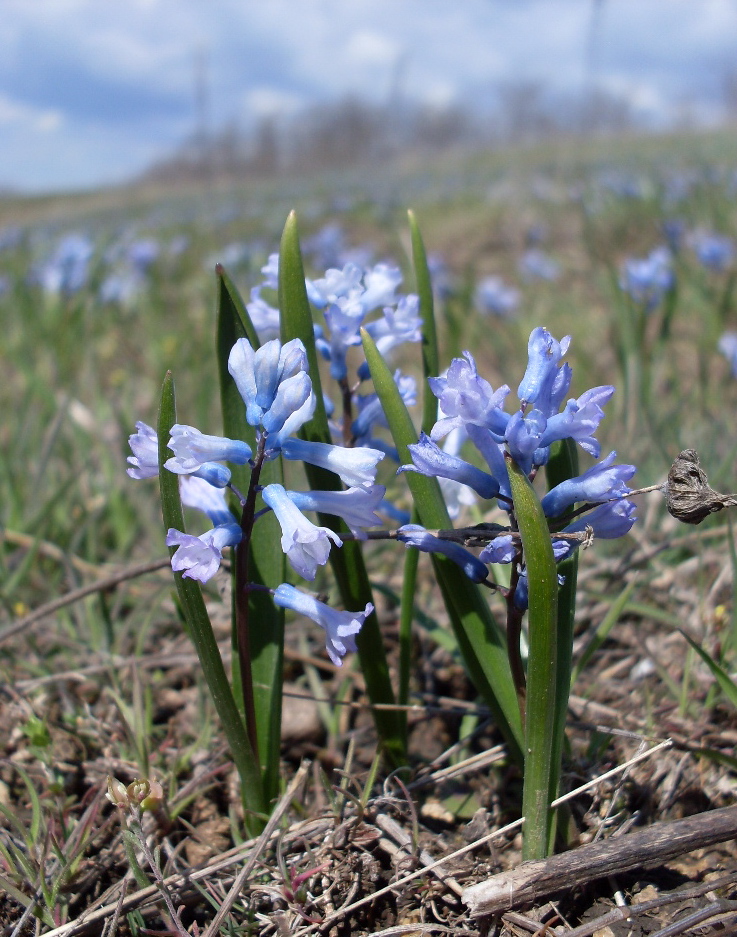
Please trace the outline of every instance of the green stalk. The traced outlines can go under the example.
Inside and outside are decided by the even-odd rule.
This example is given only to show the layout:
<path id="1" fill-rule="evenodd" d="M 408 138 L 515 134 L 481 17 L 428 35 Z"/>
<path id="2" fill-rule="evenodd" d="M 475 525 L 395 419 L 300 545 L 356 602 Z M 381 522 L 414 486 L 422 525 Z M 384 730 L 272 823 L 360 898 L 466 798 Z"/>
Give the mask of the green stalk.
<path id="1" fill-rule="evenodd" d="M 558 774 L 553 763 L 555 747 L 557 700 L 557 648 L 558 596 L 557 572 L 548 525 L 539 500 L 527 476 L 512 460 L 507 461 L 515 515 L 521 537 L 528 577 L 528 630 L 529 644 L 525 728 L 525 767 L 523 793 L 523 860 L 542 859 L 549 855 L 553 824 L 553 812 L 550 805 L 555 795 Z"/>
<path id="2" fill-rule="evenodd" d="M 175 572 L 174 577 L 179 601 L 209 689 L 224 730 L 241 782 L 241 791 L 249 832 L 254 832 L 261 828 L 267 809 L 261 777 L 244 725 L 227 678 L 199 583 L 190 578 L 184 578 L 180 572 Z M 169 371 L 163 383 L 157 429 L 159 445 L 159 476 L 163 518 L 165 531 L 171 528 L 185 530 L 177 476 L 164 468 L 164 463 L 170 455 L 167 445 L 171 427 L 177 422 L 173 378 Z"/>

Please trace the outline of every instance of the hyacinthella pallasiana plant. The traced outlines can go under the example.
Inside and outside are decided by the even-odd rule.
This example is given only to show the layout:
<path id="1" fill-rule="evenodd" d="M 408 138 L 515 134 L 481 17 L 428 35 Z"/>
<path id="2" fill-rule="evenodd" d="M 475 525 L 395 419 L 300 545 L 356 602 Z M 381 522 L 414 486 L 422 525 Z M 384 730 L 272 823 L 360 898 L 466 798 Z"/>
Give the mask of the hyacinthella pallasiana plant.
<path id="1" fill-rule="evenodd" d="M 204 512 L 213 526 L 199 537 L 184 532 L 182 524 L 168 526 L 167 539 L 178 581 L 207 582 L 216 574 L 225 551 L 235 547 L 235 606 L 249 604 L 249 596 L 268 594 L 275 606 L 310 617 L 325 631 L 327 652 L 335 665 L 356 648 L 356 638 L 374 609 L 369 601 L 341 612 L 288 581 L 268 586 L 254 578 L 245 556 L 255 532 L 268 516 L 278 521 L 280 549 L 297 575 L 311 582 L 336 548 L 367 536 L 396 538 L 408 546 L 452 560 L 472 582 L 500 589 L 507 598 L 509 663 L 498 679 L 516 685 L 524 724 L 525 802 L 530 777 L 544 812 L 523 809 L 542 832 L 529 855 L 544 851 L 550 836 L 549 806 L 557 791 L 557 770 L 548 750 L 542 771 L 532 771 L 540 748 L 533 732 L 547 731 L 534 706 L 543 706 L 548 730 L 555 690 L 536 681 L 533 619 L 539 604 L 540 565 L 532 559 L 541 539 L 529 535 L 530 482 L 550 458 L 551 447 L 574 442 L 597 459 L 600 453 L 595 434 L 613 387 L 598 387 L 565 402 L 571 382 L 571 367 L 561 363 L 570 339 L 558 342 L 542 327 L 530 335 L 528 368 L 518 389 L 520 404 L 511 414 L 504 409 L 509 387 L 494 390 L 478 373 L 471 354 L 453 361 L 446 375 L 429 380 L 440 409 L 441 419 L 408 447 L 397 435 L 386 397 L 387 380 L 376 381 L 385 354 L 398 342 L 418 340 L 417 298 L 397 300 L 388 267 L 363 276 L 350 268 L 329 271 L 316 290 L 307 288 L 299 265 L 305 308 L 310 292 L 313 305 L 310 320 L 322 303 L 326 329 L 311 326 L 291 340 L 238 338 L 227 352 L 227 372 L 236 387 L 250 440 L 207 435 L 175 419 L 173 405 L 166 411 L 166 382 L 158 432 L 140 422 L 131 441 L 130 475 L 139 479 L 159 474 L 163 493 L 172 478 L 180 518 L 182 504 Z M 613 452 L 582 475 L 570 472 L 537 503 L 551 563 L 566 561 L 584 539 L 622 536 L 634 523 L 634 506 L 627 498 L 633 466 L 615 465 Z M 412 459 L 398 470 L 463 484 L 505 512 L 507 523 L 454 531 L 404 523 L 399 529 L 379 531 L 381 512 L 396 517 L 376 480 L 377 465 L 388 454 Z M 259 785 L 258 731 L 248 684 L 248 641 L 237 631 L 243 715 L 239 714 L 211 633 L 196 644 L 245 788 L 244 798 L 251 813 L 268 813 L 268 796 L 248 794 Z M 341 395 L 336 424 L 338 443 L 303 438 L 323 398 L 314 365 L 316 351 L 328 360 Z M 325 469 L 340 479 L 339 489 L 293 491 L 265 476 L 268 466 L 285 460 Z M 358 368 L 358 381 L 372 376 L 377 394 L 358 399 L 346 371 L 346 350 L 363 342 L 367 361 Z M 460 434 L 474 446 L 483 470 L 436 445 L 449 433 Z M 401 375 L 388 373 L 392 399 L 401 409 L 413 396 Z M 521 621 L 529 603 L 530 650 L 526 671 L 520 653 Z M 490 564 L 510 563 L 510 584 L 502 588 L 492 581 Z M 487 650 L 476 646 L 470 629 L 462 641 L 466 663 Z M 374 442 L 373 425 L 388 424 L 396 447 Z M 393 304 L 367 324 L 368 297 Z M 305 511 L 343 520 L 340 534 L 332 525 L 311 522 Z M 507 705 L 507 737 L 511 746 L 523 744 Z M 189 623 L 207 614 L 193 599 L 185 613 Z M 294 260 L 288 249 L 279 259 L 279 267 Z M 272 262 L 281 301 L 281 273 Z M 246 737 L 232 727 L 245 719 Z M 555 681 L 555 660 L 544 679 Z M 227 462 L 240 472 L 237 486 Z M 369 689 L 372 702 L 386 702 Z M 419 503 L 417 520 L 425 521 Z"/>

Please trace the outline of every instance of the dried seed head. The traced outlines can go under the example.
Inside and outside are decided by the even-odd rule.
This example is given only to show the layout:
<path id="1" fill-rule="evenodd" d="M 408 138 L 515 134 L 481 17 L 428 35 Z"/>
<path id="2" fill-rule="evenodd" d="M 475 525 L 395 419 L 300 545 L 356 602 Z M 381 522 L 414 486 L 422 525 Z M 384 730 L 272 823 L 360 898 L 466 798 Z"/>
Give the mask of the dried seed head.
<path id="1" fill-rule="evenodd" d="M 701 469 L 697 452 L 691 448 L 681 452 L 673 463 L 668 475 L 665 491 L 667 508 L 670 514 L 682 522 L 695 525 L 701 523 L 706 517 L 727 507 L 737 505 L 737 496 L 720 494 L 710 487 L 705 472 Z"/>

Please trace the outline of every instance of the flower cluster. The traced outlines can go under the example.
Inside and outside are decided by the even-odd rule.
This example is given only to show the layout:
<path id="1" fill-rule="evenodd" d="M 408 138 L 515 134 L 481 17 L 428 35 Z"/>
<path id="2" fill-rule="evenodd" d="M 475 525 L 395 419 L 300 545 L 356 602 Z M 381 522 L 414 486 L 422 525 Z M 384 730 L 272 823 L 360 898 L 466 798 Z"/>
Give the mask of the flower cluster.
<path id="1" fill-rule="evenodd" d="M 327 398 L 328 411 L 339 418 L 330 424 L 335 437 L 355 445 L 366 445 L 380 449 L 393 457 L 394 451 L 374 435 L 374 428 L 386 424 L 375 394 L 359 395 L 355 384 L 349 380 L 348 357 L 351 349 L 361 350 L 360 330 L 364 327 L 386 359 L 399 344 L 421 341 L 421 321 L 418 298 L 415 294 L 399 295 L 397 291 L 403 280 L 400 269 L 384 262 L 367 268 L 349 260 L 343 267 L 328 268 L 323 278 L 305 280 L 308 298 L 317 312 L 322 314 L 324 325 L 315 325 L 316 348 L 329 365 L 330 376 L 338 383 L 341 399 L 339 407 Z M 261 339 L 279 334 L 280 320 L 279 310 L 271 306 L 262 294 L 278 287 L 279 254 L 272 254 L 263 270 L 265 281 L 251 290 L 251 300 L 247 305 L 250 318 Z M 416 389 L 414 378 L 396 371 L 395 378 L 406 404 L 414 404 Z M 368 365 L 361 359 L 357 369 L 358 385 L 369 377 Z"/>
<path id="2" fill-rule="evenodd" d="M 506 461 L 509 456 L 531 478 L 548 460 L 552 443 L 570 438 L 597 460 L 600 455 L 600 445 L 594 436 L 614 387 L 606 385 L 590 389 L 576 399 L 566 399 L 573 375 L 569 366 L 560 362 L 569 347 L 569 337 L 559 342 L 542 326 L 532 331 L 528 346 L 528 366 L 517 391 L 520 407 L 510 414 L 503 408 L 511 389 L 505 385 L 495 390 L 478 374 L 473 356 L 466 351 L 464 358 L 454 359 L 445 377 L 430 379 L 430 385 L 444 416 L 435 424 L 429 437 L 423 433 L 418 443 L 409 447 L 413 463 L 399 469 L 463 483 L 484 499 L 497 499 L 499 506 L 510 514 L 512 530 L 493 539 L 477 557 L 459 544 L 449 543 L 411 524 L 400 529 L 399 539 L 422 550 L 442 552 L 458 563 L 471 578 L 479 582 L 486 580 L 488 563 L 517 563 L 518 577 L 514 599 L 519 608 L 526 607 L 527 581 L 518 541 L 514 536 L 514 513 Z M 614 465 L 614 451 L 578 477 L 560 483 L 545 495 L 541 504 L 553 530 L 568 535 L 591 529 L 596 537 L 613 538 L 626 534 L 633 525 L 635 505 L 625 497 L 631 492 L 626 483 L 636 471 L 633 465 Z M 436 441 L 461 428 L 486 464 L 484 470 L 439 447 Z M 575 539 L 556 538 L 553 533 L 553 547 L 557 561 L 569 555 L 579 544 Z"/>
<path id="3" fill-rule="evenodd" d="M 342 546 L 341 538 L 331 529 L 314 524 L 303 512 L 316 511 L 342 518 L 357 537 L 363 535 L 363 529 L 381 523 L 375 511 L 384 497 L 385 487 L 375 484 L 376 469 L 385 452 L 364 445 L 350 448 L 298 439 L 294 434 L 313 416 L 316 402 L 307 368 L 307 354 L 299 338 L 283 344 L 275 339 L 254 350 L 247 339 L 239 339 L 230 352 L 228 367 L 244 403 L 247 422 L 256 429 L 256 451 L 243 441 L 204 434 L 191 425 L 175 424 L 167 445 L 174 455 L 165 462 L 165 468 L 179 476 L 182 502 L 205 513 L 214 526 L 198 537 L 170 528 L 166 545 L 178 547 L 172 558 L 172 569 L 204 583 L 217 573 L 224 549 L 239 544 L 245 533 L 238 519 L 229 511 L 223 490 L 231 486 L 231 471 L 223 462 L 251 466 L 254 490 L 260 491 L 266 511 L 272 510 L 282 530 L 281 546 L 294 570 L 305 579 L 314 580 L 318 566 L 326 564 L 332 545 Z M 357 613 L 337 613 L 283 584 L 274 593 L 276 603 L 309 615 L 326 629 L 328 653 L 336 664 L 343 654 L 355 648 L 354 636 L 373 607 Z M 342 491 L 289 491 L 279 484 L 257 485 L 262 464 L 279 456 L 320 466 L 337 474 L 348 488 Z M 128 472 L 134 478 L 152 477 L 158 473 L 158 443 L 155 431 L 141 422 L 129 442 L 133 451 Z"/>

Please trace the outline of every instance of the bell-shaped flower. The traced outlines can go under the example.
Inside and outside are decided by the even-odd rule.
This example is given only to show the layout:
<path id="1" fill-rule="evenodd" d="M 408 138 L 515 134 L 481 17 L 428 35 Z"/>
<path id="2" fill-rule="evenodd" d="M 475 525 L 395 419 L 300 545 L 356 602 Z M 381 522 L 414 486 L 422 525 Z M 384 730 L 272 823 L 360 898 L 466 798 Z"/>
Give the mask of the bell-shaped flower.
<path id="1" fill-rule="evenodd" d="M 534 453 L 540 446 L 543 435 L 547 425 L 547 421 L 541 411 L 534 409 L 525 414 L 521 411 L 517 411 L 511 418 L 507 427 L 506 439 L 509 451 L 516 464 L 525 472 L 529 473 L 532 469 Z"/>
<path id="2" fill-rule="evenodd" d="M 549 491 L 542 499 L 541 504 L 547 517 L 558 517 L 568 508 L 578 502 L 599 502 L 619 498 L 628 494 L 631 489 L 624 483 L 636 473 L 636 467 L 632 465 L 612 465 L 617 453 L 613 451 L 604 459 L 579 476 L 562 482 Z"/>
<path id="3" fill-rule="evenodd" d="M 181 475 L 179 479 L 179 489 L 181 501 L 183 505 L 200 511 L 206 514 L 215 527 L 229 524 L 238 525 L 238 520 L 229 509 L 223 491 L 220 487 L 215 487 L 205 480 L 194 475 Z"/>
<path id="4" fill-rule="evenodd" d="M 310 403 L 313 396 L 311 379 L 305 371 L 301 371 L 296 374 L 282 381 L 269 408 L 262 416 L 261 423 L 268 434 L 277 434 L 281 432 L 286 421 L 297 412 L 301 411 L 303 406 L 307 404 L 311 414 L 314 410 L 314 404 Z"/>
<path id="5" fill-rule="evenodd" d="M 342 542 L 338 535 L 328 528 L 318 526 L 309 521 L 291 499 L 282 485 L 272 484 L 266 486 L 261 493 L 264 501 L 273 511 L 282 529 L 281 547 L 294 569 L 306 579 L 311 580 L 315 578 L 318 565 L 324 565 L 328 559 L 332 540 L 336 545 L 341 546 Z"/>
<path id="6" fill-rule="evenodd" d="M 386 492 L 385 486 L 376 485 L 369 487 L 354 487 L 339 491 L 309 491 L 305 492 L 287 491 L 288 498 L 302 511 L 314 511 L 342 518 L 356 536 L 366 538 L 362 528 L 368 528 L 383 524 L 382 520 L 375 512 L 382 502 Z"/>
<path id="7" fill-rule="evenodd" d="M 483 562 L 468 550 L 456 542 L 439 538 L 429 532 L 419 525 L 409 524 L 398 529 L 397 539 L 408 547 L 414 547 L 423 552 L 442 554 L 458 565 L 471 580 L 478 583 L 487 579 L 488 571 Z"/>
<path id="8" fill-rule="evenodd" d="M 540 444 L 547 447 L 557 440 L 568 438 L 575 440 L 583 449 L 597 459 L 600 453 L 600 442 L 593 437 L 605 413 L 602 408 L 614 393 L 615 388 L 609 384 L 589 389 L 576 400 L 569 400 L 564 410 L 549 417 Z"/>
<path id="9" fill-rule="evenodd" d="M 444 415 L 434 426 L 431 435 L 434 440 L 440 439 L 457 426 L 474 424 L 486 427 L 498 436 L 498 442 L 503 441 L 509 416 L 502 408 L 510 387 L 504 385 L 495 391 L 489 383 L 478 375 L 474 357 L 466 350 L 463 358 L 454 358 L 444 377 L 430 378 L 428 384 L 439 402 L 439 406 Z"/>
<path id="10" fill-rule="evenodd" d="M 733 377 L 737 377 L 737 333 L 733 331 L 727 331 L 722 334 L 718 342 L 718 349 L 726 358 L 729 363 L 731 371 Z"/>
<path id="11" fill-rule="evenodd" d="M 126 460 L 132 465 L 126 470 L 130 477 L 137 479 L 154 477 L 158 475 L 158 439 L 156 431 L 145 423 L 139 421 L 136 425 L 138 432 L 129 437 L 129 443 L 134 454 Z M 192 470 L 192 474 L 196 475 L 215 487 L 224 488 L 230 483 L 231 473 L 227 467 L 215 462 L 208 462 L 202 463 Z"/>
<path id="12" fill-rule="evenodd" d="M 636 519 L 636 503 L 626 499 L 618 500 L 604 503 L 589 512 L 574 519 L 572 523 L 566 526 L 563 532 L 568 533 L 583 532 L 588 527 L 592 528 L 595 537 L 603 539 L 615 539 L 625 535 L 630 531 Z"/>
<path id="13" fill-rule="evenodd" d="M 251 456 L 251 449 L 245 442 L 224 437 L 203 434 L 193 426 L 176 424 L 170 429 L 171 437 L 167 446 L 176 454 L 165 463 L 166 468 L 176 474 L 191 474 L 206 462 L 230 461 L 236 464 L 246 464 Z"/>
<path id="14" fill-rule="evenodd" d="M 281 383 L 301 372 L 307 372 L 307 358 L 304 346 L 299 339 L 294 339 L 282 346 L 278 338 L 266 343 L 254 351 L 248 340 L 242 337 L 235 343 L 229 355 L 228 368 L 236 383 L 240 394 L 246 405 L 246 418 L 250 425 L 257 426 L 274 403 Z"/>
<path id="15" fill-rule="evenodd" d="M 653 310 L 661 301 L 667 292 L 674 287 L 675 277 L 672 268 L 673 259 L 668 248 L 662 246 L 652 251 L 645 259 L 629 258 L 623 263 L 619 284 L 621 289 L 630 296 L 634 303 L 641 305 L 648 311 Z"/>
<path id="16" fill-rule="evenodd" d="M 365 271 L 363 278 L 364 290 L 361 301 L 365 314 L 377 308 L 390 306 L 396 303 L 395 291 L 401 285 L 403 277 L 399 268 L 384 263 L 380 263 Z"/>
<path id="17" fill-rule="evenodd" d="M 500 535 L 492 540 L 479 554 L 479 560 L 485 563 L 493 563 L 504 564 L 512 562 L 519 549 L 511 535 Z"/>
<path id="18" fill-rule="evenodd" d="M 570 343 L 570 336 L 566 336 L 559 342 L 543 327 L 537 327 L 532 331 L 528 343 L 528 362 L 525 374 L 518 388 L 518 396 L 523 405 L 536 402 L 540 393 L 552 382 L 561 359 L 565 355 Z"/>
<path id="19" fill-rule="evenodd" d="M 519 290 L 507 284 L 499 276 L 489 276 L 482 279 L 477 285 L 474 296 L 474 303 L 478 311 L 484 314 L 490 314 L 503 318 L 509 318 L 514 315 L 520 303 L 521 297 Z"/>
<path id="20" fill-rule="evenodd" d="M 363 276 L 363 269 L 355 263 L 347 263 L 342 269 L 334 268 L 329 268 L 323 278 L 311 281 L 312 291 L 309 299 L 317 308 L 322 309 L 329 305 L 337 302 L 339 298 L 343 298 L 363 291 L 361 283 Z"/>
<path id="21" fill-rule="evenodd" d="M 471 488 L 484 498 L 494 497 L 499 492 L 499 484 L 494 477 L 458 457 L 445 452 L 425 433 L 421 433 L 419 442 L 408 446 L 413 461 L 412 465 L 401 466 L 398 472 L 415 471 L 428 477 L 445 477 L 466 485 Z"/>
<path id="22" fill-rule="evenodd" d="M 337 474 L 348 487 L 366 487 L 374 484 L 378 462 L 384 458 L 385 454 L 379 450 L 362 446 L 350 448 L 318 442 L 308 441 L 295 438 L 288 438 L 281 443 L 281 452 L 285 459 L 306 462 L 329 470 Z"/>
<path id="23" fill-rule="evenodd" d="M 222 558 L 222 552 L 226 547 L 236 545 L 242 538 L 242 530 L 238 524 L 228 524 L 215 527 L 198 537 L 170 528 L 167 534 L 166 541 L 167 546 L 179 546 L 172 558 L 171 563 L 173 571 L 180 571 L 184 577 L 195 579 L 204 583 L 213 577 L 219 568 Z"/>
<path id="24" fill-rule="evenodd" d="M 292 610 L 309 618 L 319 625 L 326 633 L 326 650 L 333 664 L 340 667 L 345 653 L 355 653 L 356 649 L 355 637 L 360 631 L 366 619 L 373 610 L 373 604 L 367 603 L 363 612 L 338 611 L 319 601 L 315 598 L 298 590 L 290 584 L 283 583 L 275 589 L 273 594 L 275 605 Z"/>
<path id="25" fill-rule="evenodd" d="M 137 432 L 129 437 L 129 444 L 133 454 L 126 459 L 130 466 L 126 471 L 128 475 L 135 479 L 143 479 L 157 476 L 159 472 L 158 449 L 158 437 L 156 432 L 153 428 L 139 420 L 136 424 Z"/>

